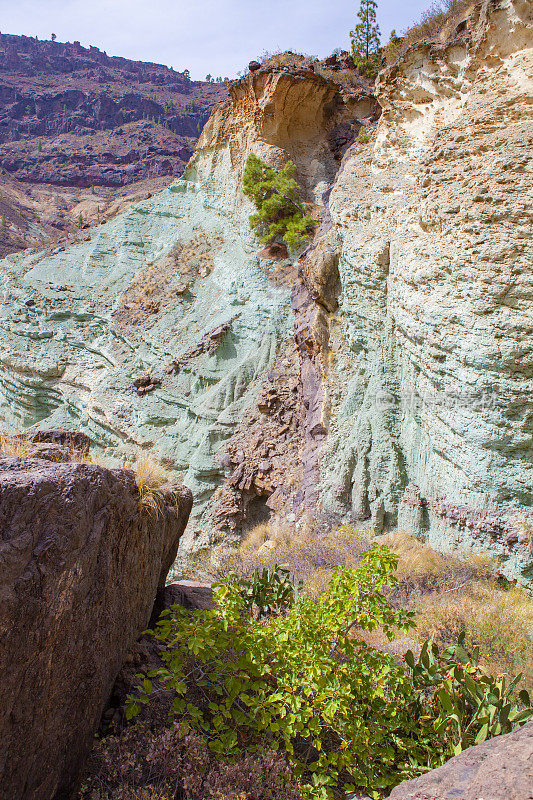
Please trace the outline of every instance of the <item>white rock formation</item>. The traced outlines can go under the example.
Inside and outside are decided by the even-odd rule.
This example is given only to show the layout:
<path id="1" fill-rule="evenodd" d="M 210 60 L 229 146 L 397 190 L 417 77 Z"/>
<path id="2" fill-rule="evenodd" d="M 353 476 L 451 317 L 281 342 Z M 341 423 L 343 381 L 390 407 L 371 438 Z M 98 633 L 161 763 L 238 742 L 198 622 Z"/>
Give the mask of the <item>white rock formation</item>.
<path id="1" fill-rule="evenodd" d="M 376 528 L 395 520 L 399 509 L 401 526 L 426 530 L 436 545 L 476 542 L 503 557 L 509 576 L 532 579 L 531 530 L 521 513 L 531 508 L 533 495 L 533 269 L 531 181 L 533 145 L 533 8 L 529 2 L 487 2 L 470 20 L 470 32 L 441 45 L 415 46 L 401 63 L 381 73 L 376 92 L 383 111 L 374 143 L 353 148 L 342 166 L 329 201 L 335 233 L 341 240 L 340 274 L 342 285 L 339 314 L 331 323 L 331 346 L 335 354 L 329 377 L 331 411 L 330 434 L 322 466 L 324 504 L 341 511 L 349 504 L 356 518 L 370 519 Z"/>

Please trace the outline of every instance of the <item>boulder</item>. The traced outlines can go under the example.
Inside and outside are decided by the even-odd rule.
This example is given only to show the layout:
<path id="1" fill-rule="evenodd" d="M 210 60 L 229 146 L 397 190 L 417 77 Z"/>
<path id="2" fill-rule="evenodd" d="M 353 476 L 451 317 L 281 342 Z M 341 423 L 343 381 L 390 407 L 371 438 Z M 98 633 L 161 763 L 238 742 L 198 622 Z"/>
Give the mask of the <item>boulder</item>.
<path id="1" fill-rule="evenodd" d="M 414 780 L 403 782 L 393 790 L 389 800 L 531 800 L 533 796 L 533 723 L 529 723 L 507 735 L 496 737 L 482 744 L 472 747 L 450 760 L 444 765 Z"/>
<path id="2" fill-rule="evenodd" d="M 163 486 L 157 510 L 142 506 L 134 474 L 126 470 L 112 470 L 86 463 L 54 463 L 37 458 L 5 458 L 0 459 L 0 663 L 0 800 L 64 800 L 72 796 L 116 676 L 139 635 L 148 624 L 157 591 L 163 587 L 193 504 L 190 490 L 175 485 Z"/>
<path id="3" fill-rule="evenodd" d="M 48 430 L 28 431 L 24 437 L 35 443 L 43 443 L 57 445 L 69 448 L 77 453 L 83 454 L 88 453 L 90 446 L 90 438 L 84 433 L 79 431 L 51 429 L 53 430 Z"/>

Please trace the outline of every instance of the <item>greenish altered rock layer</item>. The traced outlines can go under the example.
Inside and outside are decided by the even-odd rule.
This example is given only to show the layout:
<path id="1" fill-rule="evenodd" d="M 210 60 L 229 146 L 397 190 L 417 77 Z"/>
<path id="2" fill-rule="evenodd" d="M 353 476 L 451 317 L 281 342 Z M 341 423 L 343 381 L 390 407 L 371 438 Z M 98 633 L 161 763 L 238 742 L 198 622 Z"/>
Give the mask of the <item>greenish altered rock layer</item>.
<path id="1" fill-rule="evenodd" d="M 195 512 L 181 546 L 187 551 L 222 535 L 240 535 L 259 512 L 295 525 L 302 514 L 327 513 L 379 531 L 397 526 L 429 539 L 437 548 L 474 548 L 499 556 L 505 575 L 530 587 L 533 576 L 533 346 L 533 308 L 531 180 L 533 67 L 532 21 L 521 0 L 480 3 L 462 30 L 445 44 L 418 44 L 399 63 L 381 73 L 376 90 L 383 112 L 375 131 L 376 103 L 367 86 L 345 88 L 302 63 L 264 67 L 230 86 L 229 99 L 215 108 L 182 181 L 92 231 L 85 242 L 47 258 L 31 253 L 0 261 L 2 351 L 0 355 L 0 415 L 7 426 L 75 427 L 88 433 L 103 452 L 120 460 L 144 449 L 180 471 L 195 495 Z M 292 159 L 305 197 L 321 222 L 313 246 L 297 263 L 260 258 L 247 221 L 252 207 L 241 192 L 242 172 L 250 152 L 277 168 Z M 373 134 L 369 143 L 356 136 L 363 123 Z"/>

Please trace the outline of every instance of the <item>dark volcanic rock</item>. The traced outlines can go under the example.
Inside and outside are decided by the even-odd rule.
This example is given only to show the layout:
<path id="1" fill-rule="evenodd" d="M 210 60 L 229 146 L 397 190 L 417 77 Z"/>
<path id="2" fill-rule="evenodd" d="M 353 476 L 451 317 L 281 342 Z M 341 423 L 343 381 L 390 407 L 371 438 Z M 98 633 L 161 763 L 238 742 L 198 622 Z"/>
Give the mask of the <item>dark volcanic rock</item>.
<path id="1" fill-rule="evenodd" d="M 168 485 L 163 488 L 160 514 L 141 509 L 133 473 L 83 463 L 55 464 L 39 459 L 4 458 L 0 460 L 0 562 L 2 573 L 0 596 L 0 800 L 64 800 L 72 794 L 115 679 L 129 651 L 148 622 L 158 588 L 162 588 L 192 507 L 192 496 L 186 488 Z"/>
<path id="2" fill-rule="evenodd" d="M 181 73 L 162 65 L 111 57 L 94 47 L 84 48 L 79 44 L 39 41 L 30 37 L 0 34 L 0 168 L 17 180 L 33 183 L 43 182 L 66 186 L 122 186 L 148 178 L 179 175 L 192 152 L 195 142 L 215 103 L 227 94 L 226 84 L 191 81 L 187 72 Z M 114 129 L 125 136 L 110 138 L 109 147 L 94 147 L 86 141 L 87 152 L 79 153 L 75 139 Z M 156 149 L 147 153 L 145 137 L 147 127 Z M 131 128 L 133 123 L 141 123 L 141 129 Z M 165 159 L 160 149 L 168 150 Z"/>
<path id="3" fill-rule="evenodd" d="M 485 743 L 472 747 L 448 761 L 445 765 L 414 780 L 405 782 L 396 787 L 390 795 L 390 800 L 531 800 L 533 796 L 533 723 L 529 723 L 523 727 L 507 735 L 497 737 Z"/>
<path id="4" fill-rule="evenodd" d="M 90 446 L 90 439 L 85 433 L 77 431 L 57 430 L 56 429 L 32 432 L 28 431 L 25 436 L 31 441 L 37 443 L 55 444 L 67 447 L 79 453 L 88 453 Z"/>

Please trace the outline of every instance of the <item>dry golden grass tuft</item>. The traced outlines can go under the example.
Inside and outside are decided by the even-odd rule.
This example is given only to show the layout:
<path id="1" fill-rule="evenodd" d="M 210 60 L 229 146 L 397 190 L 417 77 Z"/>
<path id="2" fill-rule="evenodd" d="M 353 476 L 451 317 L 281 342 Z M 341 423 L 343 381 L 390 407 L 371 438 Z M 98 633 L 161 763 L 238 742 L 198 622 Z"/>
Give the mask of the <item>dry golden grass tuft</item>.
<path id="1" fill-rule="evenodd" d="M 140 495 L 140 506 L 148 512 L 156 516 L 160 515 L 162 510 L 162 501 L 161 488 L 171 480 L 170 473 L 159 463 L 152 458 L 148 456 L 136 461 L 133 466 L 136 482 Z"/>
<path id="2" fill-rule="evenodd" d="M 30 441 L 20 437 L 16 434 L 12 434 L 0 433 L 0 454 L 4 456 L 13 457 L 30 457 L 36 454 L 37 447 Z"/>

